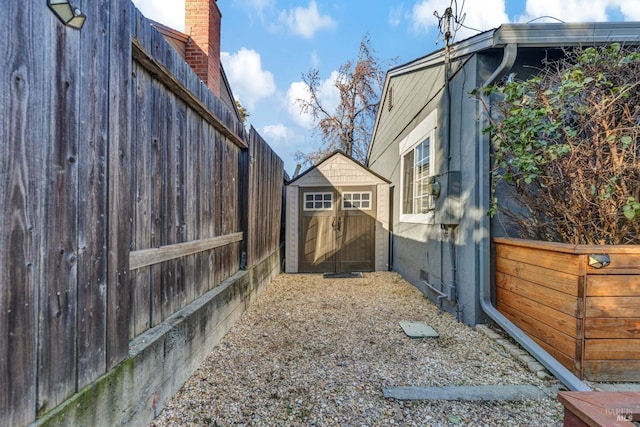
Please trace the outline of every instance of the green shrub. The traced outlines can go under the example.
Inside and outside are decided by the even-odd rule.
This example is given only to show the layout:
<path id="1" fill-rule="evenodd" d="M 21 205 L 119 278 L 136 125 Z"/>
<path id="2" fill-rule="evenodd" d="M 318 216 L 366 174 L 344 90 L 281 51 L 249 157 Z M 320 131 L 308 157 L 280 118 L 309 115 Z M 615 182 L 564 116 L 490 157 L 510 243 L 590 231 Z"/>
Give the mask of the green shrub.
<path id="1" fill-rule="evenodd" d="M 493 158 L 492 180 L 493 186 L 491 216 L 499 210 L 504 213 L 521 237 L 578 244 L 640 244 L 640 110 L 640 50 L 624 48 L 617 43 L 602 47 L 592 47 L 567 51 L 560 61 L 549 63 L 539 75 L 524 81 L 509 81 L 485 89 L 480 97 L 488 111 L 490 99 L 491 125 L 485 130 L 491 135 Z M 507 189 L 511 202 L 505 203 L 503 189 Z"/>

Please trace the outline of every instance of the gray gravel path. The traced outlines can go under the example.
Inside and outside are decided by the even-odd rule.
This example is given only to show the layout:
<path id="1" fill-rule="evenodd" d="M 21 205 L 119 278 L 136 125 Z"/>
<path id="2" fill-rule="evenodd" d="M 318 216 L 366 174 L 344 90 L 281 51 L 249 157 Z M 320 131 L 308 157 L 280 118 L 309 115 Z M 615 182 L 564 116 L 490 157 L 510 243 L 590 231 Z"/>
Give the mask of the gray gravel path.
<path id="1" fill-rule="evenodd" d="M 232 329 L 154 422 L 155 426 L 215 425 L 278 426 L 371 426 L 386 425 L 421 426 L 562 426 L 562 407 L 553 396 L 536 400 L 510 401 L 403 401 L 383 398 L 383 388 L 404 386 L 427 387 L 505 385 L 528 384 L 544 389 L 557 386 L 556 382 L 539 378 L 488 337 L 458 322 L 448 314 L 438 314 L 437 307 L 396 273 L 370 273 L 359 279 L 323 279 L 321 275 L 280 275 Z M 398 324 L 402 320 L 428 323 L 440 334 L 439 338 L 409 339 Z"/>

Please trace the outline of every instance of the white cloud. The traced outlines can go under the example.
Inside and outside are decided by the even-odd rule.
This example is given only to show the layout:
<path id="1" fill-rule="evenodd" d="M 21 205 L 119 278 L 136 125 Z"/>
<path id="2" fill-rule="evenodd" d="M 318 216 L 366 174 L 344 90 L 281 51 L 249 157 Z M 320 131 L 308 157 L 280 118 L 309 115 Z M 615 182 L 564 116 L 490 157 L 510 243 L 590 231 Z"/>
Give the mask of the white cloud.
<path id="1" fill-rule="evenodd" d="M 310 58 L 311 67 L 314 68 L 318 68 L 319 64 L 320 64 L 320 60 L 318 55 L 317 50 L 314 49 L 311 53 Z"/>
<path id="2" fill-rule="evenodd" d="M 260 54 L 251 49 L 241 48 L 238 52 L 231 54 L 224 52 L 221 53 L 221 59 L 234 94 L 249 111 L 254 109 L 256 102 L 275 93 L 276 87 L 272 73 L 262 69 L 261 59 Z"/>
<path id="3" fill-rule="evenodd" d="M 292 120 L 299 126 L 310 129 L 313 128 L 314 120 L 311 114 L 301 112 L 298 99 L 309 100 L 310 96 L 307 85 L 301 81 L 291 83 L 286 95 L 287 110 Z M 324 108 L 329 112 L 333 112 L 338 106 L 340 102 L 340 97 L 339 92 L 335 85 L 335 83 L 340 74 L 336 71 L 333 71 L 328 79 L 322 81 L 318 89 L 318 96 Z"/>
<path id="4" fill-rule="evenodd" d="M 313 118 L 310 114 L 302 113 L 300 110 L 300 106 L 298 102 L 299 99 L 309 99 L 310 97 L 307 85 L 301 81 L 291 83 L 286 95 L 287 110 L 292 120 L 299 126 L 310 129 L 313 127 Z"/>
<path id="5" fill-rule="evenodd" d="M 310 0 L 308 8 L 300 7 L 296 7 L 295 9 L 281 12 L 279 17 L 279 21 L 286 26 L 295 34 L 301 35 L 306 38 L 312 38 L 317 31 L 324 29 L 332 29 L 336 27 L 336 22 L 328 15 L 320 15 L 317 5 L 316 0 Z"/>
<path id="6" fill-rule="evenodd" d="M 391 27 L 396 27 L 400 25 L 402 21 L 402 17 L 403 13 L 404 5 L 402 2 L 401 4 L 397 6 L 390 9 L 388 22 Z"/>
<path id="7" fill-rule="evenodd" d="M 274 140 L 280 142 L 285 142 L 284 145 L 294 137 L 294 132 L 283 124 L 279 123 L 279 124 L 263 126 L 262 130 L 262 134 L 269 140 Z"/>
<path id="8" fill-rule="evenodd" d="M 566 22 L 590 22 L 594 21 L 599 22 L 611 20 L 609 13 L 614 10 L 618 10 L 623 14 L 625 20 L 640 20 L 640 3 L 636 0 L 591 0 L 586 8 L 584 0 L 565 0 L 561 2 L 553 0 L 527 0 L 525 15 L 519 18 L 520 22 L 525 22 L 545 16 L 550 16 Z"/>
<path id="9" fill-rule="evenodd" d="M 133 0 L 134 5 L 148 18 L 161 23 L 167 26 L 182 32 L 184 32 L 185 10 L 185 4 L 184 0 L 161 1 L 155 0 Z"/>
<path id="10" fill-rule="evenodd" d="M 606 11 L 607 7 L 611 2 L 610 0 L 590 0 L 586 7 L 584 0 L 565 0 L 561 1 L 555 0 L 527 0 L 525 10 L 526 15 L 519 21 L 529 21 L 532 19 L 548 16 L 567 22 L 577 22 L 604 21 L 608 20 Z M 540 19 L 539 22 L 545 22 Z"/>
<path id="11" fill-rule="evenodd" d="M 632 21 L 636 20 L 640 20 L 640 3 L 636 0 L 632 0 L 630 1 L 619 1 L 615 3 L 620 7 L 620 9 L 626 20 Z"/>
<path id="12" fill-rule="evenodd" d="M 477 1 L 464 1 L 464 10 L 458 11 L 460 15 L 464 15 L 464 19 L 463 23 L 467 28 L 462 27 L 457 30 L 455 40 L 458 41 L 476 34 L 480 31 L 488 30 L 509 22 L 509 18 L 505 10 L 505 0 L 489 0 Z M 450 0 L 423 0 L 414 5 L 410 18 L 413 22 L 413 27 L 416 32 L 425 32 L 438 27 L 438 21 L 434 14 L 436 10 L 441 17 L 444 13 L 445 9 L 451 5 Z"/>

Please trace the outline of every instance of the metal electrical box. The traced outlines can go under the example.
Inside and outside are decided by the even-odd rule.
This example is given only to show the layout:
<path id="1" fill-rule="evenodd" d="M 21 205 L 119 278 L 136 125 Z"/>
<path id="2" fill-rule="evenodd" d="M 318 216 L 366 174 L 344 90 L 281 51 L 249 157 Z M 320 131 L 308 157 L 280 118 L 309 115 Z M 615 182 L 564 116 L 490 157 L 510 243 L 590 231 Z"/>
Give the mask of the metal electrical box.
<path id="1" fill-rule="evenodd" d="M 455 225 L 459 224 L 461 215 L 461 203 L 460 199 L 461 191 L 461 176 L 460 171 L 450 171 L 442 174 L 437 177 L 438 182 L 440 183 L 441 191 L 440 195 L 437 201 L 435 216 L 435 223 L 445 225 Z"/>

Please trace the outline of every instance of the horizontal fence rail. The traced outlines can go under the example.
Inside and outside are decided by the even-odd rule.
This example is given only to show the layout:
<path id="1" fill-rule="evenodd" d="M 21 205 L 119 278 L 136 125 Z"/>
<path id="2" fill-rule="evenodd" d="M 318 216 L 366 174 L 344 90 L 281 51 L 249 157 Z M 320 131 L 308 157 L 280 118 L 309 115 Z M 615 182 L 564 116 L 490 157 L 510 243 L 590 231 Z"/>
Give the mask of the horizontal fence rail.
<path id="1" fill-rule="evenodd" d="M 130 256 L 129 260 L 130 266 L 130 270 L 134 270 L 143 267 L 164 262 L 220 247 L 243 240 L 243 233 L 239 232 L 228 235 L 212 238 L 163 246 L 156 248 L 141 250 L 130 252 Z"/>

